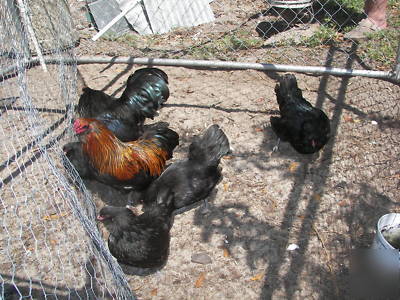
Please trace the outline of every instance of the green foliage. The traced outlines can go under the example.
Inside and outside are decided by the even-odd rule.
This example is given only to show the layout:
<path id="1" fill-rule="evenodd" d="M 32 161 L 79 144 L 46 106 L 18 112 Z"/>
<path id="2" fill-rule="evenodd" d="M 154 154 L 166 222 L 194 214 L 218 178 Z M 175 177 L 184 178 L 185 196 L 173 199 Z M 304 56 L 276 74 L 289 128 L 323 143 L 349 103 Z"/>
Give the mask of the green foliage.
<path id="1" fill-rule="evenodd" d="M 362 12 L 363 10 L 364 4 L 364 0 L 336 0 L 337 3 L 346 9 L 350 9 L 355 11 L 358 12 Z"/>
<path id="2" fill-rule="evenodd" d="M 301 44 L 302 45 L 310 47 L 316 47 L 322 45 L 331 45 L 338 41 L 338 34 L 336 30 L 334 28 L 327 26 L 323 25 L 319 27 L 318 31 L 314 33 L 311 37 L 304 39 L 303 40 Z"/>
<path id="3" fill-rule="evenodd" d="M 359 46 L 362 51 L 362 55 L 360 56 L 364 59 L 368 58 L 384 66 L 392 66 L 394 63 L 397 49 L 399 41 L 399 34 L 397 30 L 387 29 L 368 35 L 369 39 L 364 43 Z"/>
<path id="4" fill-rule="evenodd" d="M 100 38 L 107 41 L 113 41 L 126 44 L 127 45 L 131 47 L 136 47 L 138 39 L 136 36 L 130 33 L 128 33 L 121 35 L 117 36 L 117 35 L 106 33 Z"/>
<path id="5" fill-rule="evenodd" d="M 257 48 L 261 47 L 263 44 L 263 40 L 251 36 L 251 33 L 244 31 L 239 31 L 235 32 L 232 32 L 223 37 L 219 39 L 210 41 L 199 46 L 192 47 L 189 51 L 189 53 L 196 58 L 207 59 L 213 57 L 219 57 L 230 52 L 234 52 L 240 50 L 245 50 Z"/>
<path id="6" fill-rule="evenodd" d="M 328 0 L 323 5 L 325 10 L 330 13 L 320 20 L 322 25 L 316 33 L 311 37 L 303 40 L 302 45 L 310 47 L 316 47 L 320 45 L 330 45 L 342 42 L 341 35 L 353 29 L 356 25 L 364 16 L 363 12 L 364 0 Z M 359 48 L 361 55 L 364 59 L 369 59 L 375 61 L 379 65 L 387 67 L 393 64 L 395 58 L 400 36 L 400 0 L 389 0 L 388 15 L 388 28 L 369 35 L 368 38 L 360 43 Z"/>
<path id="7" fill-rule="evenodd" d="M 228 50 L 242 50 L 261 47 L 260 46 L 262 45 L 262 41 L 259 39 L 249 36 L 249 33 L 245 31 L 238 31 L 223 38 L 222 42 Z"/>

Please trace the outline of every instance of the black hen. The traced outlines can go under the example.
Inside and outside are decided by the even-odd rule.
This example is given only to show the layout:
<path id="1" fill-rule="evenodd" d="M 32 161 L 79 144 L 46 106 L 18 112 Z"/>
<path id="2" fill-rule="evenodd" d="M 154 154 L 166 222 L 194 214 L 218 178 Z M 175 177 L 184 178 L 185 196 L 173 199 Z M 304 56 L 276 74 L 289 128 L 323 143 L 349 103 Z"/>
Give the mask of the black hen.
<path id="1" fill-rule="evenodd" d="M 62 148 L 66 157 L 75 168 L 81 178 L 85 179 L 89 179 L 93 177 L 92 174 L 93 173 L 91 169 L 87 158 L 84 156 L 82 146 L 80 142 L 72 142 L 65 144 Z M 65 157 L 63 157 L 63 163 L 65 168 L 69 170 L 69 166 L 65 160 Z"/>
<path id="2" fill-rule="evenodd" d="M 118 99 L 108 95 L 102 91 L 92 89 L 88 87 L 82 88 L 82 93 L 79 99 L 78 105 L 76 108 L 77 113 L 82 117 L 96 117 L 110 109 L 112 104 Z"/>
<path id="3" fill-rule="evenodd" d="M 77 107 L 77 111 L 80 117 L 85 118 L 95 118 L 103 122 L 121 141 L 132 141 L 137 139 L 143 132 L 143 125 L 146 117 L 152 119 L 157 115 L 157 111 L 169 97 L 168 78 L 167 74 L 163 71 L 157 68 L 143 68 L 136 71 L 128 78 L 126 88 L 120 98 L 114 98 L 101 91 L 95 90 L 88 88 L 84 88 Z"/>
<path id="4" fill-rule="evenodd" d="M 163 267 L 166 263 L 168 258 L 170 241 L 170 230 L 173 222 L 172 213 L 172 197 L 164 194 L 157 200 L 157 204 L 148 209 L 141 215 L 137 216 L 129 209 L 125 207 L 114 207 L 108 206 L 101 209 L 97 219 L 104 222 L 108 228 L 110 233 L 108 240 L 108 246 L 111 253 L 123 267 L 124 271 L 133 275 L 147 275 L 153 273 Z"/>
<path id="5" fill-rule="evenodd" d="M 283 76 L 279 80 L 279 84 L 276 85 L 275 89 L 281 117 L 270 117 L 272 128 L 279 138 L 290 143 L 297 152 L 304 154 L 310 154 L 319 151 L 328 141 L 330 137 L 330 122 L 327 116 L 322 110 L 315 108 L 307 101 L 302 97 L 302 92 L 298 87 L 296 77 L 291 74 Z"/>
<path id="6" fill-rule="evenodd" d="M 230 147 L 228 139 L 223 131 L 216 125 L 212 125 L 201 137 L 197 136 L 194 139 L 189 148 L 188 158 L 184 160 L 173 163 L 163 172 L 159 178 L 154 181 L 144 193 L 144 195 L 134 194 L 132 200 L 137 201 L 139 196 L 143 200 L 145 209 L 153 204 L 156 199 L 160 199 L 160 196 L 173 194 L 174 209 L 181 209 L 177 212 L 184 211 L 193 204 L 207 198 L 222 176 L 219 164 L 221 158 L 230 153 Z M 207 200 L 205 204 L 207 208 Z"/>

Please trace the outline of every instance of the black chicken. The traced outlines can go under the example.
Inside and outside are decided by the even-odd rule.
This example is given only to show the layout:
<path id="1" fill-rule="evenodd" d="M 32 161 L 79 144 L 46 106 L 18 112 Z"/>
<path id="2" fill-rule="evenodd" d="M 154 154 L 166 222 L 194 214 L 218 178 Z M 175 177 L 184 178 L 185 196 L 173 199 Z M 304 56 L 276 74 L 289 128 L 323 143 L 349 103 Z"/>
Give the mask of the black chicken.
<path id="1" fill-rule="evenodd" d="M 170 235 L 170 230 L 172 226 L 173 219 L 172 214 L 173 209 L 172 200 L 172 195 L 161 194 L 156 201 L 157 205 L 153 205 L 146 210 L 143 214 L 137 216 L 129 209 L 125 207 L 114 207 L 108 206 L 101 209 L 99 214 L 97 220 L 104 222 L 110 233 L 108 240 L 108 246 L 111 253 L 124 268 L 124 271 L 128 271 L 132 275 L 147 275 L 155 272 L 161 268 L 166 264 L 169 255 Z"/>
<path id="2" fill-rule="evenodd" d="M 92 170 L 91 170 L 89 162 L 87 158 L 83 153 L 82 145 L 81 142 L 72 142 L 65 144 L 62 148 L 66 157 L 75 168 L 81 178 L 85 179 L 89 179 L 93 178 L 92 174 L 93 174 Z M 67 170 L 69 168 L 67 162 L 63 161 L 64 166 Z M 63 156 L 63 160 L 65 159 Z"/>
<path id="3" fill-rule="evenodd" d="M 143 124 L 146 117 L 152 119 L 157 115 L 157 111 L 169 97 L 168 78 L 167 74 L 163 71 L 157 68 L 143 68 L 136 71 L 128 78 L 126 88 L 120 98 L 114 98 L 101 91 L 95 90 L 88 88 L 84 88 L 77 107 L 77 112 L 81 118 L 95 118 L 103 122 L 121 141 L 132 141 L 137 139 L 143 132 Z"/>
<path id="4" fill-rule="evenodd" d="M 296 77 L 292 73 L 279 78 L 279 84 L 276 85 L 275 89 L 281 117 L 270 117 L 272 128 L 279 138 L 277 146 L 273 147 L 276 152 L 280 139 L 287 141 L 291 144 L 296 151 L 303 154 L 310 154 L 319 151 L 328 141 L 330 137 L 330 122 L 327 116 L 322 110 L 315 108 L 307 101 L 302 97 L 302 92 L 298 87 Z"/>
<path id="5" fill-rule="evenodd" d="M 184 211 L 193 204 L 207 198 L 222 177 L 219 165 L 220 159 L 224 156 L 230 153 L 230 147 L 228 139 L 219 126 L 214 124 L 206 130 L 206 131 L 201 137 L 197 136 L 194 139 L 189 148 L 188 158 L 171 164 L 149 187 L 142 195 L 138 193 L 131 195 L 131 201 L 138 202 L 140 196 L 144 204 L 144 209 L 153 204 L 155 200 L 160 198 L 163 195 L 173 195 L 174 208 L 180 212 Z M 205 206 L 208 206 L 206 199 Z"/>

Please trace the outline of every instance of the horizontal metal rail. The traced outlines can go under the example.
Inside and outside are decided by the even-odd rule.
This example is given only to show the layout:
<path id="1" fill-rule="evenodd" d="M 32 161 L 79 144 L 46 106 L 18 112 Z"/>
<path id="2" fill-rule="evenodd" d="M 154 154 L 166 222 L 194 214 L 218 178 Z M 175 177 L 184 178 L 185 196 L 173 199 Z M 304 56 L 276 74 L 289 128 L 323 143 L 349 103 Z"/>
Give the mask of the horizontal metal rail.
<path id="1" fill-rule="evenodd" d="M 348 69 L 331 67 L 313 66 L 286 65 L 280 64 L 258 63 L 250 63 L 223 61 L 201 60 L 174 59 L 152 58 L 124 57 L 102 57 L 93 56 L 89 57 L 79 57 L 75 59 L 54 57 L 45 57 L 44 60 L 46 64 L 55 64 L 62 63 L 67 64 L 71 63 L 84 64 L 133 64 L 157 66 L 169 66 L 193 68 L 225 69 L 228 70 L 244 70 L 249 69 L 261 71 L 288 72 L 292 72 L 316 74 L 326 74 L 338 76 L 358 76 L 391 80 L 396 82 L 400 82 L 395 71 L 386 71 L 364 70 Z M 34 58 L 24 63 L 22 66 L 14 65 L 0 71 L 0 80 L 11 73 L 18 72 L 18 67 L 26 67 L 39 64 L 39 58 Z"/>

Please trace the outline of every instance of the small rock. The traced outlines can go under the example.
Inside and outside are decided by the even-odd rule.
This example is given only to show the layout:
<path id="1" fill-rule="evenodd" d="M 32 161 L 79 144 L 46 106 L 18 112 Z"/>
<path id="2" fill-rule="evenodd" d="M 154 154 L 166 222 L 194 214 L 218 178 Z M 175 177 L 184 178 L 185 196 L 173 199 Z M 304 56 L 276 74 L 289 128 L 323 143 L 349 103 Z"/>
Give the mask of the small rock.
<path id="1" fill-rule="evenodd" d="M 205 253 L 197 253 L 192 255 L 191 260 L 193 263 L 204 264 L 208 264 L 212 262 L 211 257 Z"/>
<path id="2" fill-rule="evenodd" d="M 335 187 L 336 188 L 338 188 L 343 189 L 347 187 L 347 183 L 344 181 L 342 181 L 338 183 Z"/>

